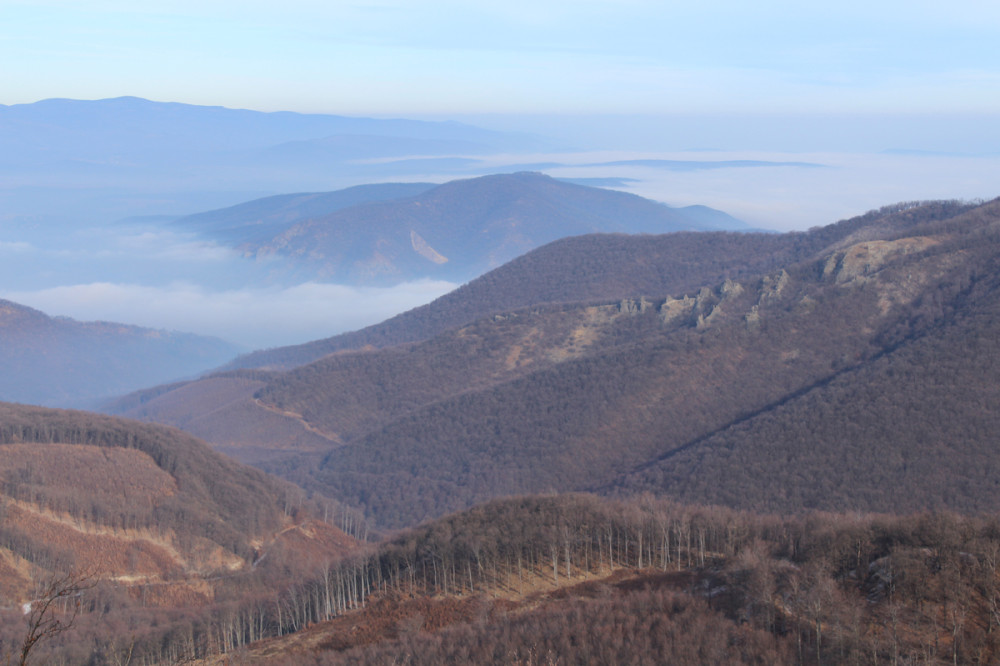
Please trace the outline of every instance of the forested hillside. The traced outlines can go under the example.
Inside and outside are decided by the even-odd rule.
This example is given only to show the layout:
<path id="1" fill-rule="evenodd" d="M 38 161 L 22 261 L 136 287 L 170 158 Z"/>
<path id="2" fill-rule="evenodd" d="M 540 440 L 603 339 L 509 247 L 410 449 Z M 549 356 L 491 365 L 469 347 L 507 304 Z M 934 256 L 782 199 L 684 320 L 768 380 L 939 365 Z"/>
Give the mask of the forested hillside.
<path id="1" fill-rule="evenodd" d="M 404 526 L 501 495 L 547 491 L 588 490 L 629 494 L 643 490 L 691 500 L 786 511 L 805 506 L 844 510 L 997 509 L 1000 497 L 990 484 L 995 464 L 989 455 L 994 369 L 968 350 L 991 357 L 993 311 L 1000 307 L 995 287 L 998 203 L 979 206 L 939 203 L 897 206 L 805 234 L 648 237 L 645 246 L 707 243 L 709 238 L 730 243 L 728 257 L 750 257 L 727 272 L 723 253 L 647 262 L 642 251 L 613 265 L 638 266 L 631 274 L 682 283 L 693 275 L 734 276 L 687 291 L 502 311 L 419 342 L 376 350 L 335 354 L 292 371 L 250 374 L 243 371 L 211 378 L 227 386 L 246 382 L 237 399 L 205 409 L 192 408 L 204 382 L 176 387 L 134 404 L 133 413 L 155 418 L 158 414 L 189 415 L 191 426 L 222 431 L 224 423 L 283 418 L 285 429 L 263 431 L 274 437 L 270 455 L 261 455 L 264 436 L 222 444 L 305 486 L 361 508 L 383 526 Z M 629 249 L 620 236 L 576 240 Z M 517 262 L 477 282 L 497 285 Z M 582 259 L 562 265 L 556 273 L 587 276 L 570 268 L 588 265 Z"/>
<path id="2" fill-rule="evenodd" d="M 546 490 L 603 489 L 629 493 L 644 489 L 687 499 L 787 511 L 803 507 L 906 511 L 928 507 L 995 511 L 1000 499 L 990 480 L 995 466 L 990 450 L 993 421 L 992 312 L 996 307 L 997 204 L 990 204 L 947 221 L 894 230 L 887 240 L 849 241 L 842 248 L 753 281 L 731 281 L 684 299 L 640 302 L 622 329 L 646 331 L 627 345 L 595 345 L 585 353 L 521 377 L 426 404 L 329 453 L 317 470 L 295 478 L 357 503 L 388 524 L 404 524 L 503 494 Z M 919 209 L 904 214 L 917 220 Z"/>
<path id="3" fill-rule="evenodd" d="M 299 635 L 260 642 L 244 654 L 248 663 L 290 664 L 649 663 L 695 664 L 950 663 L 992 663 L 1000 654 L 996 612 L 1000 598 L 996 564 L 1000 543 L 997 521 L 940 514 L 908 516 L 820 514 L 784 518 L 653 500 L 610 502 L 587 496 L 526 497 L 494 502 L 432 522 L 386 542 L 354 569 L 366 582 L 357 586 L 368 591 L 353 610 L 313 616 L 317 623 Z M 297 598 L 332 596 L 335 606 L 343 595 L 327 578 L 301 582 Z"/>
<path id="4" fill-rule="evenodd" d="M 372 347 L 381 348 L 425 339 L 496 313 L 502 313 L 542 304 L 590 302 L 605 299 L 636 298 L 645 295 L 662 293 L 679 294 L 730 277 L 767 271 L 809 250 L 809 241 L 796 234 L 779 234 L 723 232 L 681 232 L 661 235 L 592 234 L 562 239 L 530 252 L 427 304 L 363 329 L 296 346 L 254 352 L 237 358 L 225 368 L 288 368 L 303 365 L 334 352 Z"/>
<path id="5" fill-rule="evenodd" d="M 332 524 L 357 525 L 355 516 L 333 502 L 308 501 L 300 489 L 213 452 L 203 443 L 178 430 L 84 412 L 64 411 L 0 403 L 0 612 L 0 657 L 11 656 L 37 616 L 21 611 L 23 603 L 41 613 L 54 600 L 56 604 L 42 619 L 72 625 L 72 631 L 58 632 L 32 653 L 33 663 L 115 663 L 129 654 L 148 663 L 170 661 L 194 644 L 194 631 L 202 632 L 204 645 L 227 643 L 227 627 L 275 588 L 282 589 L 304 570 L 359 549 L 359 543 Z M 69 621 L 60 594 L 79 598 L 78 618 Z"/>
<path id="6" fill-rule="evenodd" d="M 676 296 L 731 279 L 765 273 L 806 259 L 849 238 L 863 239 L 886 237 L 905 232 L 907 217 L 891 213 L 910 206 L 902 204 L 804 233 L 694 232 L 643 235 L 593 234 L 561 239 L 525 254 L 477 278 L 430 303 L 364 329 L 305 344 L 256 352 L 239 357 L 226 368 L 289 368 L 313 361 L 333 352 L 372 346 L 381 347 L 422 340 L 494 313 L 500 313 L 546 303 L 575 303 L 667 294 Z M 924 203 L 916 220 L 946 219 L 969 207 L 955 202 Z"/>
<path id="7" fill-rule="evenodd" d="M 915 271 L 934 261 L 940 268 L 903 316 L 878 332 L 876 352 L 868 363 L 854 364 L 767 409 L 740 420 L 685 449 L 665 452 L 659 459 L 615 482 L 628 493 L 647 488 L 689 500 L 781 511 L 797 506 L 836 509 L 892 510 L 902 512 L 946 508 L 974 513 L 998 510 L 996 483 L 1000 468 L 993 436 L 1000 424 L 1000 256 L 997 245 L 995 207 L 975 211 L 971 233 L 928 250 L 926 258 L 910 257 L 885 278 L 899 292 L 914 290 Z"/>
<path id="8" fill-rule="evenodd" d="M 622 299 L 641 299 L 644 294 L 682 294 L 697 290 L 701 284 L 718 284 L 730 276 L 739 277 L 773 269 L 850 233 L 852 224 L 841 224 L 834 230 L 804 234 L 706 232 L 643 236 L 593 235 L 561 240 L 529 253 L 428 304 L 366 329 L 298 346 L 258 352 L 238 358 L 229 368 L 265 366 L 273 369 L 297 367 L 338 352 L 391 348 L 397 345 L 431 339 L 440 334 L 446 338 L 423 347 L 440 356 L 451 357 L 447 340 L 456 340 L 454 329 L 500 313 L 500 325 L 481 320 L 473 329 L 485 339 L 474 349 L 465 341 L 462 347 L 472 354 L 494 341 L 533 335 L 532 331 L 547 315 L 507 317 L 522 308 L 551 303 L 572 304 L 567 308 L 546 308 L 546 312 L 562 320 L 562 324 L 544 324 L 564 337 L 548 336 L 545 345 L 530 344 L 517 364 L 525 370 L 528 356 L 545 365 L 546 344 L 560 349 L 553 360 L 579 355 L 566 353 L 570 346 L 589 345 L 566 340 L 571 322 L 593 321 L 584 328 L 598 330 L 617 316 Z M 273 409 L 253 399 L 275 375 L 254 370 L 250 372 L 224 372 L 196 381 L 140 391 L 105 407 L 114 413 L 172 424 L 185 429 L 247 462 L 273 458 L 274 450 L 316 452 L 342 442 L 340 427 L 305 428 L 300 408 Z M 325 359 L 322 367 L 375 367 L 402 356 L 394 351 L 387 356 Z M 394 382 L 381 382 L 380 389 L 391 391 L 424 390 L 402 377 L 406 372 L 396 367 Z M 336 399 L 362 402 L 367 380 L 354 371 L 352 380 L 361 383 Z M 276 381 L 282 385 L 298 382 L 297 377 L 318 378 L 323 372 L 307 368 Z M 460 371 L 460 381 L 475 380 L 482 385 L 495 380 Z M 317 380 L 332 385 L 344 375 L 335 370 L 329 378 Z M 440 380 L 424 381 L 429 375 L 410 376 L 426 387 Z M 622 335 L 610 327 L 602 340 Z M 499 346 L 487 354 L 507 354 L 510 350 Z M 466 353 L 460 362 L 479 364 Z M 313 390 L 319 402 L 330 394 Z M 442 390 L 434 386 L 430 390 L 440 397 Z M 404 358 L 415 359 L 420 355 L 414 351 Z M 322 410 L 330 419 L 337 418 L 333 412 Z"/>

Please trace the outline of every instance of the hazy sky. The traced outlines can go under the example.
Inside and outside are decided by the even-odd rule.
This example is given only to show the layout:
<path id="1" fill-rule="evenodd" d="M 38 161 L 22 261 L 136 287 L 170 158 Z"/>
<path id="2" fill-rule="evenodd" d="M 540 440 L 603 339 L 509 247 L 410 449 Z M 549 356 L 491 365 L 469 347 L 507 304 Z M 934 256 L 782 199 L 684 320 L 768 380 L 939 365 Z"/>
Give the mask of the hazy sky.
<path id="1" fill-rule="evenodd" d="M 182 0 L 141 2 L 112 0 L 1 0 L 0 13 L 0 104 L 24 103 L 50 97 L 97 98 L 132 95 L 158 100 L 261 109 L 367 114 L 515 112 L 519 113 L 812 112 L 1000 112 L 1000 4 L 996 0 L 840 2 L 708 0 L 699 3 L 656 0 L 447 0 L 356 2 L 321 0 Z"/>

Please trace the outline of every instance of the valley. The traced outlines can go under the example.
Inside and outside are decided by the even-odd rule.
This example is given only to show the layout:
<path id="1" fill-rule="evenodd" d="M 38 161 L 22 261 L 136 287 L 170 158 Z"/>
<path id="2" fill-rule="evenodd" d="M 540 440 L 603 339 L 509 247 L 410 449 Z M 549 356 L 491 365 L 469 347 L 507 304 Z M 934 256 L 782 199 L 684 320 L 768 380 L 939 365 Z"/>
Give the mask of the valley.
<path id="1" fill-rule="evenodd" d="M 242 267 L 226 279 L 237 285 L 248 275 L 276 298 L 305 283 L 372 296 L 428 279 L 448 292 L 375 323 L 251 352 L 206 336 L 50 315 L 13 301 L 0 301 L 0 659 L 63 664 L 726 663 L 764 664 L 991 663 L 1000 658 L 999 460 L 993 435 L 1000 426 L 1000 201 L 911 200 L 803 231 L 763 232 L 708 206 L 673 207 L 632 194 L 520 169 L 447 180 L 370 183 L 237 200 L 225 206 L 120 223 L 166 251 Z M 442 152 L 516 139 L 465 128 L 403 123 L 412 140 L 280 138 L 320 119 L 249 116 L 267 166 L 319 163 L 416 148 Z M 820 169 L 818 162 L 744 163 L 737 159 L 712 169 Z M 630 166 L 674 170 L 709 167 L 651 159 Z M 120 100 L 91 111 L 133 113 L 143 102 Z M 78 137 L 77 154 L 105 149 Z M 145 137 L 163 158 L 170 141 Z M 172 115 L 204 111 L 150 106 Z"/>
<path id="2" fill-rule="evenodd" d="M 924 509 L 995 510 L 1000 497 L 982 484 L 973 492 L 949 496 L 941 488 L 984 483 L 994 475 L 975 434 L 993 428 L 990 333 L 997 300 L 993 278 L 996 206 L 932 203 L 891 208 L 804 234 L 671 234 L 660 237 L 585 236 L 547 245 L 425 307 L 356 334 L 240 359 L 245 366 L 258 357 L 267 369 L 238 369 L 124 398 L 116 409 L 120 414 L 183 426 L 239 458 L 364 510 L 380 527 L 401 528 L 502 495 L 556 491 L 587 491 L 627 496 L 646 491 L 692 501 L 781 512 L 801 509 L 914 511 Z M 597 257 L 622 248 L 633 260 L 605 265 L 599 285 L 622 285 L 611 303 L 587 291 L 587 256 L 564 250 L 586 241 Z M 692 242 L 709 247 L 743 246 L 752 264 L 741 264 L 736 250 L 720 266 L 710 252 L 690 252 Z M 426 329 L 425 337 L 392 344 L 385 338 L 398 326 L 416 337 L 418 320 L 441 321 L 441 330 Z M 202 400 L 205 384 L 245 387 L 224 404 Z M 524 283 L 546 285 L 534 305 L 509 308 L 511 298 L 533 298 Z M 703 260 L 685 271 L 667 258 L 672 252 Z M 269 423 L 238 441 L 239 423 Z M 295 356 L 301 364 L 284 370 L 276 360 Z M 914 491 L 913 473 L 924 479 L 923 493 Z M 673 272 L 650 274 L 656 265 L 673 267 Z M 906 460 L 887 468 L 876 460 Z M 931 466 L 939 479 L 928 484 Z"/>
<path id="3" fill-rule="evenodd" d="M 919 659 L 988 662 L 1000 653 L 995 637 L 999 594 L 996 468 L 996 313 L 999 306 L 1000 203 L 903 203 L 803 233 L 681 232 L 659 235 L 594 234 L 556 240 L 477 278 L 443 298 L 369 328 L 296 347 L 259 351 L 197 379 L 143 389 L 105 405 L 115 416 L 5 404 L 0 412 L 3 598 L 34 604 L 38 582 L 69 572 L 82 576 L 81 606 L 70 627 L 37 652 L 67 661 L 166 663 L 188 660 L 271 664 L 557 662 L 857 663 Z M 15 643 L 24 621 L 9 603 L 3 634 Z"/>

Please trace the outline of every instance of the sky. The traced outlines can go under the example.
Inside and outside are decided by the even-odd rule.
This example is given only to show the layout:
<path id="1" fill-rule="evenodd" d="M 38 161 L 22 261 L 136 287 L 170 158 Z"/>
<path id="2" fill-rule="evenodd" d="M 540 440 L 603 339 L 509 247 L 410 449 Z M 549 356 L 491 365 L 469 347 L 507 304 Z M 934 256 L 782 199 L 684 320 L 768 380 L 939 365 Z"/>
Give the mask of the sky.
<path id="1" fill-rule="evenodd" d="M 353 2 L 322 0 L 183 0 L 138 2 L 114 0 L 2 0 L 0 12 L 0 104 L 26 103 L 56 96 L 88 99 L 132 95 L 158 100 L 269 110 L 285 110 L 363 115 L 471 114 L 860 113 L 996 113 L 1000 105 L 1000 4 L 991 0 L 824 2 L 709 0 L 698 3 L 656 0 L 448 0 Z"/>

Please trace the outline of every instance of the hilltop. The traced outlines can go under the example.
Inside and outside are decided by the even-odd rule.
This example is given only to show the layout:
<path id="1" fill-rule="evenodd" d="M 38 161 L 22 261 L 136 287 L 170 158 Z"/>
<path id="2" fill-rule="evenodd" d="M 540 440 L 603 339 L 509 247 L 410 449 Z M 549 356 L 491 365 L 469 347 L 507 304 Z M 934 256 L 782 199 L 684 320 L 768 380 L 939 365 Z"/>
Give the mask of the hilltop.
<path id="1" fill-rule="evenodd" d="M 392 284 L 420 278 L 465 282 L 532 249 L 563 237 L 599 232 L 662 233 L 671 231 L 746 228 L 745 224 L 718 211 L 699 206 L 675 208 L 623 192 L 564 182 L 538 173 L 523 172 L 457 180 L 433 187 L 425 184 L 388 184 L 361 186 L 335 192 L 272 197 L 180 219 L 175 223 L 232 245 L 248 257 L 260 260 L 278 257 L 290 261 L 290 270 L 301 276 L 347 284 Z"/>

